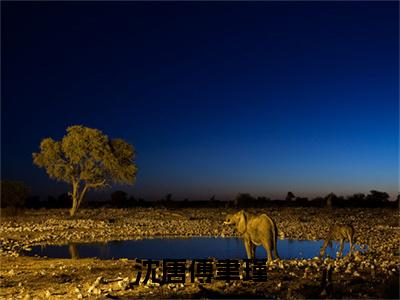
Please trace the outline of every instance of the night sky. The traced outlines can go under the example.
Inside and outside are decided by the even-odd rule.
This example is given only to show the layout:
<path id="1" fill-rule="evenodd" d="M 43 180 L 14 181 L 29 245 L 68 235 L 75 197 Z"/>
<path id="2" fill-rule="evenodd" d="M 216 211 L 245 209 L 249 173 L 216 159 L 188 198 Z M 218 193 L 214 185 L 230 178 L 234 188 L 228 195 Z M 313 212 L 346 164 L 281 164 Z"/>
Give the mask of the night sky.
<path id="1" fill-rule="evenodd" d="M 67 126 L 79 124 L 100 129 L 111 137 L 120 137 L 133 144 L 137 152 L 138 177 L 135 186 L 122 188 L 130 194 L 148 199 L 158 199 L 171 192 L 176 199 L 209 199 L 214 193 L 217 199 L 228 199 L 240 192 L 275 198 L 284 198 L 288 190 L 299 196 L 313 197 L 331 192 L 343 195 L 375 189 L 388 192 L 392 198 L 398 193 L 399 75 L 399 15 L 399 2 L 311 2 L 307 3 L 277 2 L 208 3 L 204 2 L 157 3 L 131 2 L 108 3 L 2 2 L 2 129 L 2 178 L 27 182 L 33 194 L 56 195 L 69 190 L 70 186 L 50 180 L 44 170 L 32 165 L 32 152 L 37 152 L 41 139 L 47 137 L 61 139 Z"/>

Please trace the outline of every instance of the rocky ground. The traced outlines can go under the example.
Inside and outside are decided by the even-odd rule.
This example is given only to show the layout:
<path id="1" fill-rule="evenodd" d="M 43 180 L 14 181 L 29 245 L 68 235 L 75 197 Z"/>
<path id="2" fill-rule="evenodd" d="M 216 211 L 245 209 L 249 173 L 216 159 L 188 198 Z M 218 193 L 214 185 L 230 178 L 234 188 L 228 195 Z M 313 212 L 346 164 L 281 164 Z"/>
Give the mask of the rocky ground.
<path id="1" fill-rule="evenodd" d="M 84 242 L 135 239 L 150 237 L 225 236 L 235 236 L 234 228 L 223 226 L 226 213 L 233 213 L 237 210 L 215 209 L 185 209 L 171 210 L 159 208 L 138 208 L 136 209 L 109 209 L 81 210 L 76 218 L 69 218 L 67 210 L 49 210 L 27 211 L 15 217 L 2 216 L 0 232 L 0 297 L 13 299 L 18 298 L 81 298 L 85 297 L 112 298 L 237 298 L 398 298 L 400 261 L 399 254 L 400 239 L 399 212 L 394 209 L 339 209 L 329 210 L 313 208 L 275 208 L 250 210 L 254 213 L 267 213 L 277 222 L 280 238 L 299 239 L 323 239 L 327 232 L 329 225 L 334 221 L 346 223 L 351 222 L 355 228 L 357 243 L 368 245 L 368 251 L 336 260 L 329 259 L 289 260 L 275 261 L 268 266 L 268 281 L 264 283 L 238 281 L 229 283 L 219 281 L 209 284 L 196 283 L 183 285 L 175 284 L 161 285 L 153 283 L 133 287 L 135 260 L 59 259 L 51 259 L 22 256 L 23 251 L 35 245 L 64 244 L 68 242 Z M 332 270 L 332 279 L 328 286 L 321 284 L 322 275 L 329 265 Z"/>

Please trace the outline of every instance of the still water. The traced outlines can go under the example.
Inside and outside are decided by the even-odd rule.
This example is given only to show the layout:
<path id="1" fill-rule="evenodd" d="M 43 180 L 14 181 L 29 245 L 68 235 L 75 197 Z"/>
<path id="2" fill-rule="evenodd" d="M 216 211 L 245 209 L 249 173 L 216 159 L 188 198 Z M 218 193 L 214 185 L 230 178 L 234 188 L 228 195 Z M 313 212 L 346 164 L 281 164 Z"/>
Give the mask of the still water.
<path id="1" fill-rule="evenodd" d="M 150 259 L 159 260 L 168 258 L 175 259 L 202 259 L 211 257 L 219 259 L 242 259 L 246 258 L 246 254 L 243 242 L 238 238 L 225 238 L 197 237 L 195 238 L 160 238 L 136 240 L 118 241 L 113 241 L 105 243 L 78 243 L 59 246 L 36 246 L 26 255 L 35 256 L 45 256 L 51 258 L 83 258 L 96 257 L 100 259 L 110 259 L 129 258 Z M 282 259 L 301 258 L 309 259 L 319 255 L 319 251 L 322 245 L 323 241 L 293 240 L 278 240 L 278 253 Z M 339 244 L 334 242 L 332 248 L 328 247 L 325 254 L 331 257 L 336 257 L 336 253 L 339 249 Z M 263 247 L 259 246 L 256 250 L 256 258 L 266 258 L 266 253 Z M 349 250 L 349 244 L 345 243 L 343 255 L 347 254 Z M 356 245 L 355 249 L 360 251 L 360 247 Z"/>

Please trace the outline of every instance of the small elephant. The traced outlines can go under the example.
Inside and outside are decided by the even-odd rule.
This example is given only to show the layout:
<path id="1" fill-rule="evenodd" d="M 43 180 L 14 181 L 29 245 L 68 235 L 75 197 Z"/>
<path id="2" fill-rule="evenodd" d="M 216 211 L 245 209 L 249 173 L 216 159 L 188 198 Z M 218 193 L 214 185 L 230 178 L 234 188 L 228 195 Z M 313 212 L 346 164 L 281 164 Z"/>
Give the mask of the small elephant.
<path id="1" fill-rule="evenodd" d="M 323 245 L 320 251 L 320 257 L 322 258 L 328 245 L 332 245 L 332 240 L 340 241 L 340 245 L 339 256 L 340 258 L 342 255 L 344 240 L 348 240 L 350 244 L 350 249 L 349 253 L 350 255 L 353 250 L 354 234 L 354 229 L 352 225 L 338 225 L 334 224 L 336 225 L 331 226 L 328 234 L 324 241 Z"/>
<path id="2" fill-rule="evenodd" d="M 276 259 L 279 259 L 277 248 L 277 236 L 278 234 L 275 222 L 268 216 L 264 214 L 257 216 L 252 216 L 242 210 L 232 215 L 227 215 L 224 225 L 231 225 L 235 224 L 238 231 L 242 236 L 245 246 L 247 255 L 249 259 L 254 259 L 256 246 L 262 245 L 266 250 L 268 258 L 268 262 L 272 261 L 272 251 L 274 251 L 274 255 Z"/>

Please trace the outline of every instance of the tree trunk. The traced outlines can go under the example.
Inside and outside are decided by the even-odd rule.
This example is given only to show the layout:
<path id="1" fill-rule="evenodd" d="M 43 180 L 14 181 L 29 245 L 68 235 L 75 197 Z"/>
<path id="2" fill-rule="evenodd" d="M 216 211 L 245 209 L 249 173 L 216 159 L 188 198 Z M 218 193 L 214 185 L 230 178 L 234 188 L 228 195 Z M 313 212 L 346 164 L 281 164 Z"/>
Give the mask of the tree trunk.
<path id="1" fill-rule="evenodd" d="M 79 186 L 77 183 L 73 183 L 73 191 L 72 196 L 73 204 L 71 209 L 70 210 L 70 216 L 73 217 L 78 209 L 82 201 L 85 194 L 88 189 L 88 185 L 85 185 L 81 191 L 79 193 Z"/>
<path id="2" fill-rule="evenodd" d="M 75 214 L 77 210 L 79 205 L 78 190 L 79 187 L 77 182 L 73 182 L 73 186 L 72 199 L 73 203 L 72 204 L 72 208 L 70 210 L 70 215 L 72 218 Z"/>
<path id="3" fill-rule="evenodd" d="M 72 181 L 73 189 L 72 196 L 73 204 L 71 209 L 70 210 L 70 216 L 73 217 L 78 209 L 83 199 L 86 192 L 90 189 L 106 186 L 105 182 L 107 181 L 106 180 L 96 183 L 90 183 L 92 184 L 87 183 L 86 182 L 80 192 L 79 181 L 73 180 Z"/>
<path id="4" fill-rule="evenodd" d="M 78 209 L 81 203 L 86 192 L 88 188 L 88 187 L 89 186 L 85 185 L 80 194 L 78 198 L 77 209 Z"/>
<path id="5" fill-rule="evenodd" d="M 78 200 L 76 196 L 75 198 L 73 194 L 73 204 L 71 209 L 70 210 L 70 215 L 72 218 L 75 214 L 78 208 Z"/>

